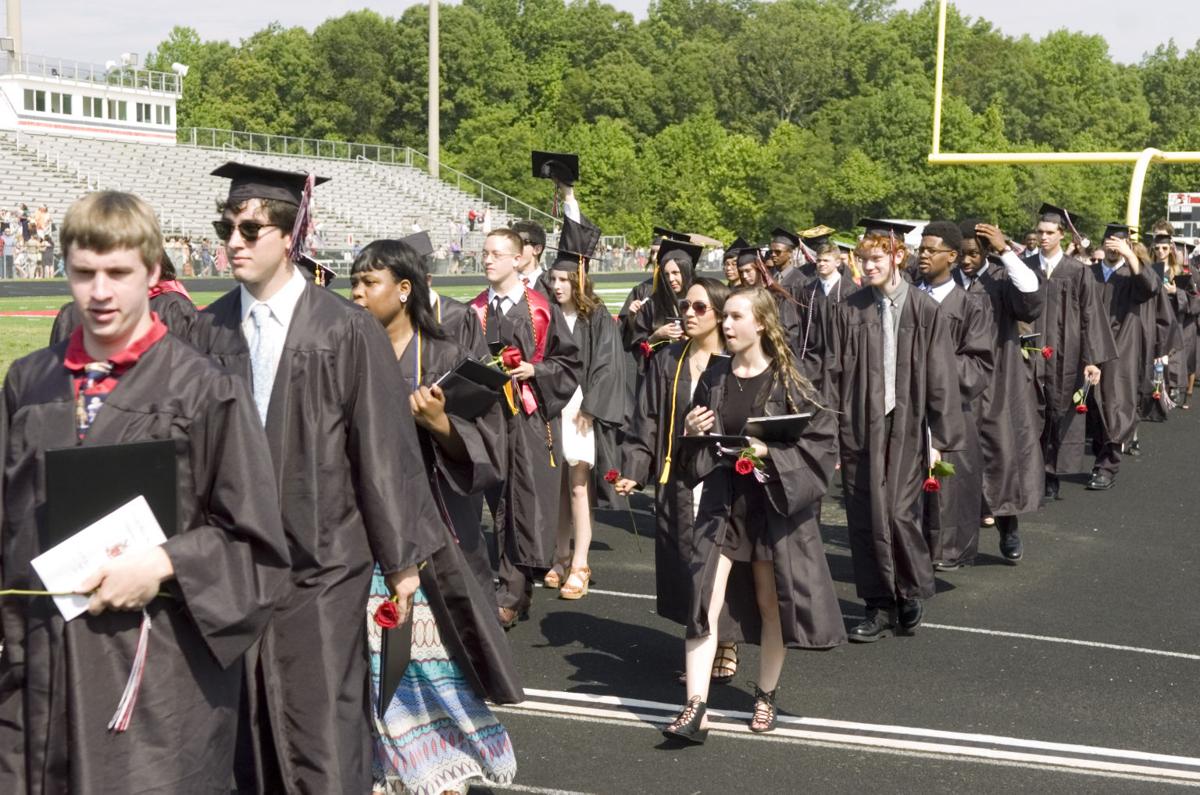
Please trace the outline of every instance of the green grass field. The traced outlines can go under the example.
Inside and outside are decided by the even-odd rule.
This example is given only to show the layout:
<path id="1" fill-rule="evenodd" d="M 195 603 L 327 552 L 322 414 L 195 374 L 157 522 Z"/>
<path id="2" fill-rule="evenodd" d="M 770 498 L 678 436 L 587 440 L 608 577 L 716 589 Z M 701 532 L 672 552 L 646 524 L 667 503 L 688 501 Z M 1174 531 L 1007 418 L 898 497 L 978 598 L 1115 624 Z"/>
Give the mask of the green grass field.
<path id="1" fill-rule="evenodd" d="M 22 356 L 47 344 L 53 318 L 48 317 L 0 317 L 0 380 L 4 377 L 11 363 Z M 0 312 L 45 311 L 55 311 L 67 300 L 65 296 L 32 296 L 28 297 L 0 297 Z M 615 313 L 630 290 L 641 279 L 632 279 L 627 283 L 605 283 L 596 291 L 605 301 L 609 309 Z M 448 296 L 460 300 L 468 300 L 479 293 L 481 286 L 452 286 L 439 291 Z M 210 292 L 200 292 L 191 294 L 197 304 L 203 306 L 217 299 L 222 293 Z M 341 295 L 349 297 L 349 288 L 337 289 Z"/>

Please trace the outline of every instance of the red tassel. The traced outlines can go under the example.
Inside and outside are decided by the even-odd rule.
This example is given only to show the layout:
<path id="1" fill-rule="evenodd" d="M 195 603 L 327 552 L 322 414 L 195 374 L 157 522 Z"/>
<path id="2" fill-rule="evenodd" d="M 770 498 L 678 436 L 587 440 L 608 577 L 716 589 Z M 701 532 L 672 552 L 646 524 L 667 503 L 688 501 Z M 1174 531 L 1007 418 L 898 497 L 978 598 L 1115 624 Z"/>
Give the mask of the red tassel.
<path id="1" fill-rule="evenodd" d="M 151 620 L 147 611 L 143 608 L 139 639 L 129 677 L 115 713 L 107 726 L 108 730 L 117 733 L 123 733 L 128 729 L 140 689 L 143 677 L 148 648 L 149 633 L 151 628 Z"/>

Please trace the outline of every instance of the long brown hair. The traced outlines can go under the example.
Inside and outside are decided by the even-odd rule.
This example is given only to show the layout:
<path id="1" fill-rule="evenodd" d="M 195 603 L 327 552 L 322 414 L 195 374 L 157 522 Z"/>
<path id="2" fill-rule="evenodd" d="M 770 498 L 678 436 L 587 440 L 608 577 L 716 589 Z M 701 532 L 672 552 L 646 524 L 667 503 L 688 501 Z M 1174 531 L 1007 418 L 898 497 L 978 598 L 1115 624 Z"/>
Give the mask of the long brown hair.
<path id="1" fill-rule="evenodd" d="M 567 279 L 572 291 L 572 299 L 579 315 L 585 318 L 590 318 L 591 314 L 603 301 L 595 294 L 592 281 L 585 273 L 583 278 L 584 284 L 582 288 L 579 282 L 579 269 L 562 269 L 554 268 L 550 272 L 558 272 L 563 274 Z"/>
<path id="2" fill-rule="evenodd" d="M 793 352 L 788 343 L 776 304 L 776 300 L 768 290 L 758 287 L 735 289 L 730 296 L 746 295 L 750 300 L 751 308 L 756 321 L 762 325 L 761 342 L 764 352 L 770 359 L 773 372 L 773 380 L 783 385 L 788 409 L 795 414 L 800 410 L 792 395 L 797 395 L 806 401 L 820 407 L 817 390 L 809 380 L 798 370 Z"/>

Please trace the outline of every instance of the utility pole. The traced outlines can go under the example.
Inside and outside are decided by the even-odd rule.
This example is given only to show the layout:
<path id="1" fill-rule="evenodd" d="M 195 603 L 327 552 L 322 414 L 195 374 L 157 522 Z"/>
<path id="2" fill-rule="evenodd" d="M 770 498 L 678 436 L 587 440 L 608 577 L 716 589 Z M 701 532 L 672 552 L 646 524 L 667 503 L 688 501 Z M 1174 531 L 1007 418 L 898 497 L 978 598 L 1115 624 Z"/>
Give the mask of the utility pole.
<path id="1" fill-rule="evenodd" d="M 429 173 L 435 178 L 439 178 L 440 152 L 440 134 L 439 123 L 440 100 L 439 77 L 439 53 L 438 0 L 429 0 L 429 58 L 428 87 L 428 163 Z"/>
<path id="2" fill-rule="evenodd" d="M 7 36 L 13 40 L 13 58 L 18 60 L 23 51 L 21 27 L 21 0 L 6 0 L 7 19 L 6 32 Z"/>

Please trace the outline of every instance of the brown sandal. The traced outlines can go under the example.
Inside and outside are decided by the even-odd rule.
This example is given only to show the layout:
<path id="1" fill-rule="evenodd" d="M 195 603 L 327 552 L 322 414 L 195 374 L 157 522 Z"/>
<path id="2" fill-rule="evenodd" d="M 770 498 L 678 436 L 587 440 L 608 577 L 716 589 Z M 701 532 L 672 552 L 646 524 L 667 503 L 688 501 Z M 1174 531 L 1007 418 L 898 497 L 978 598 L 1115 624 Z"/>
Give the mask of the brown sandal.
<path id="1" fill-rule="evenodd" d="M 561 559 L 555 560 L 550 570 L 544 575 L 543 584 L 546 588 L 556 590 L 561 587 L 571 560 L 571 556 L 569 555 Z"/>
<path id="2" fill-rule="evenodd" d="M 572 567 L 567 577 L 563 582 L 559 590 L 559 599 L 578 600 L 587 595 L 591 574 L 591 569 L 585 566 L 577 568 Z M 572 585 L 576 581 L 580 585 Z"/>

